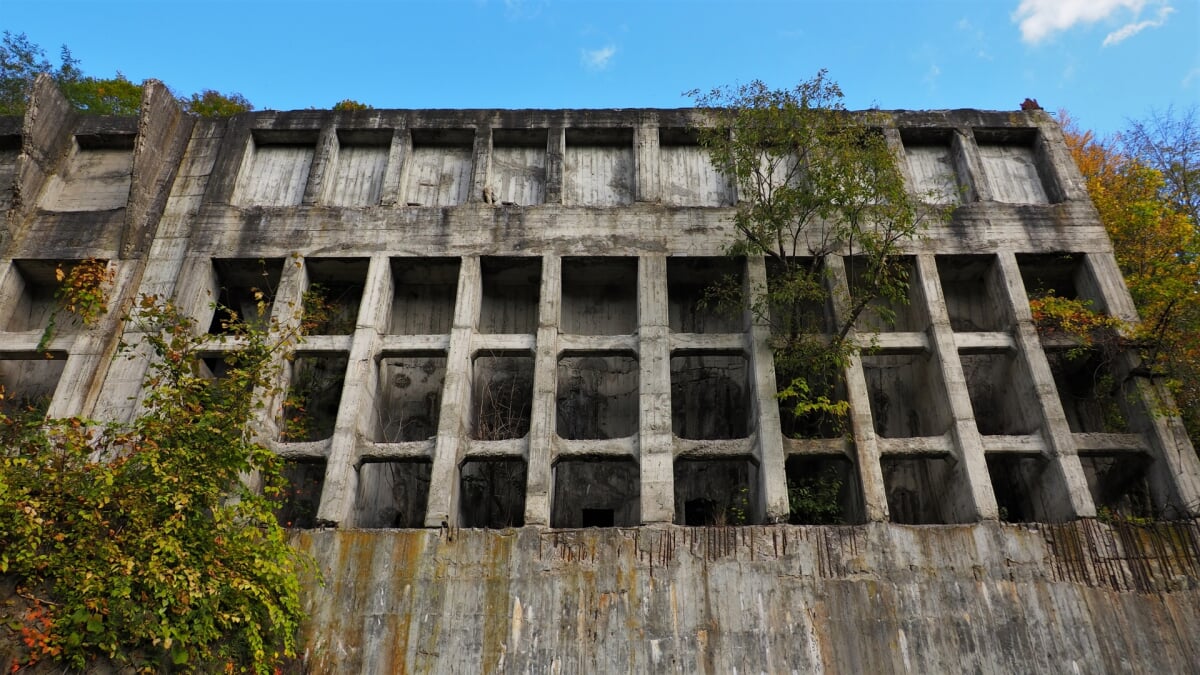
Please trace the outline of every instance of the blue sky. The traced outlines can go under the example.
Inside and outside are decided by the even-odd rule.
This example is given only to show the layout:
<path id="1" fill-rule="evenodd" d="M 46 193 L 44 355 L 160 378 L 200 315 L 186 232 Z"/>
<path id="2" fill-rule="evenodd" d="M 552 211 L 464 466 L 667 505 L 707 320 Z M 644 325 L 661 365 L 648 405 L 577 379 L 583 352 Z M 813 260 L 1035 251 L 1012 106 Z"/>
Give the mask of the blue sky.
<path id="1" fill-rule="evenodd" d="M 110 76 L 119 70 L 134 81 L 154 76 L 184 95 L 205 88 L 242 93 L 260 109 L 326 108 L 348 97 L 382 108 L 682 107 L 690 104 L 682 91 L 760 79 L 782 88 L 807 78 L 824 66 L 843 87 L 848 107 L 1016 109 L 1025 97 L 1037 98 L 1046 109 L 1066 108 L 1086 127 L 1107 135 L 1152 109 L 1200 103 L 1200 3 L 1195 0 L 800 0 L 789 2 L 498 0 L 448 0 L 441 2 L 277 0 L 131 1 L 2 0 L 0 28 L 26 34 L 56 60 L 59 45 L 68 45 L 89 75 Z"/>

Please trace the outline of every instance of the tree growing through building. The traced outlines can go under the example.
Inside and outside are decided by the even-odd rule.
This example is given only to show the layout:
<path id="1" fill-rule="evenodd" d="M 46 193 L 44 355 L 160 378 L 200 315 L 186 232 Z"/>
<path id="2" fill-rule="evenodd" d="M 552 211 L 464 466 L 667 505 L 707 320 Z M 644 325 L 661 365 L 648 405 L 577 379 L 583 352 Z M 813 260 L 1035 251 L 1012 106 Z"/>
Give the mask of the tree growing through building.
<path id="1" fill-rule="evenodd" d="M 737 188 L 738 202 L 733 221 L 736 237 L 728 252 L 733 255 L 766 257 L 768 266 L 767 286 L 750 290 L 749 304 L 757 318 L 770 323 L 780 397 L 804 429 L 842 423 L 850 407 L 835 394 L 845 366 L 862 347 L 853 337 L 853 327 L 864 312 L 876 313 L 884 320 L 895 319 L 891 307 L 907 299 L 908 269 L 901 255 L 905 243 L 917 237 L 929 220 L 947 218 L 948 210 L 924 203 L 919 196 L 910 193 L 883 132 L 884 119 L 875 113 L 846 111 L 840 87 L 823 71 L 790 89 L 772 89 L 760 81 L 734 87 L 688 92 L 698 106 L 710 109 L 711 122 L 700 130 L 700 140 L 710 153 L 713 164 Z M 746 300 L 740 287 L 725 285 L 709 293 L 715 301 L 740 308 Z M 850 292 L 834 278 L 844 261 Z"/>

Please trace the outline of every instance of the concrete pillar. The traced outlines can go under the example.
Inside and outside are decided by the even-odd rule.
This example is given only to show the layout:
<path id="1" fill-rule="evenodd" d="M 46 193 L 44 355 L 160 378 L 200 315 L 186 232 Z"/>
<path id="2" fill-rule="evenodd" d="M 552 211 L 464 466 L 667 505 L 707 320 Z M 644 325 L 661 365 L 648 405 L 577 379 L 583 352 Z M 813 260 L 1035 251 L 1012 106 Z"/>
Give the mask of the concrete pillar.
<path id="1" fill-rule="evenodd" d="M 951 143 L 951 148 L 958 177 L 965 190 L 963 198 L 964 203 L 993 200 L 993 196 L 973 134 L 970 128 L 956 128 L 953 132 Z"/>
<path id="2" fill-rule="evenodd" d="M 401 192 L 403 187 L 403 177 L 412 150 L 411 135 L 407 128 L 398 128 L 393 130 L 391 143 L 389 147 L 387 164 L 381 187 L 381 206 L 388 206 L 403 205 Z"/>
<path id="3" fill-rule="evenodd" d="M 564 162 L 565 152 L 565 128 L 561 126 L 551 126 L 548 131 L 544 200 L 544 204 L 562 204 L 563 200 Z"/>
<path id="4" fill-rule="evenodd" d="M 854 440 L 855 460 L 862 489 L 864 516 L 869 521 L 888 521 L 889 514 L 885 488 L 880 461 L 881 457 L 870 407 L 870 395 L 860 357 L 856 355 L 850 359 L 844 372 L 847 395 L 847 399 L 850 404 L 850 429 Z M 842 317 L 848 314 L 849 287 L 844 262 L 840 256 L 829 256 L 826 263 L 830 274 L 829 283 L 831 287 L 835 316 Z M 852 328 L 846 338 L 856 340 L 856 332 Z"/>
<path id="5" fill-rule="evenodd" d="M 668 523 L 674 521 L 674 444 L 671 421 L 670 356 L 666 256 L 642 256 L 639 261 L 638 305 L 639 371 L 639 456 L 641 472 L 641 518 L 643 523 Z"/>
<path id="6" fill-rule="evenodd" d="M 660 164 L 660 143 L 658 123 L 656 117 L 642 120 L 634 130 L 634 160 L 636 188 L 634 200 L 638 202 L 649 202 L 653 203 L 661 201 L 661 189 L 659 176 Z"/>
<path id="7" fill-rule="evenodd" d="M 777 387 L 773 353 L 769 344 L 771 334 L 769 322 L 757 316 L 752 308 L 747 308 L 745 315 L 752 395 L 751 400 L 752 412 L 755 422 L 755 450 L 759 463 L 759 513 L 763 514 L 765 522 L 787 522 L 790 510 L 787 490 L 786 465 L 778 406 L 776 400 Z M 767 278 L 765 260 L 756 256 L 747 259 L 745 291 L 751 302 L 766 289 Z"/>
<path id="8" fill-rule="evenodd" d="M 339 407 L 326 468 L 325 485 L 318 514 L 318 521 L 353 527 L 354 500 L 357 493 L 359 448 L 359 440 L 371 421 L 377 394 L 378 377 L 376 357 L 393 295 L 390 261 L 386 255 L 375 255 L 371 260 L 352 339 Z"/>
<path id="9" fill-rule="evenodd" d="M 491 127 L 486 125 L 480 125 L 475 131 L 473 148 L 472 175 L 470 191 L 466 203 L 478 203 L 483 201 L 483 190 L 487 188 L 491 168 L 492 140 L 493 136 Z"/>
<path id="10" fill-rule="evenodd" d="M 444 523 L 455 525 L 458 520 L 459 464 L 466 450 L 471 397 L 472 369 L 471 339 L 477 327 L 482 296 L 482 287 L 479 256 L 469 256 L 462 259 L 446 366 L 446 378 L 444 384 L 431 474 L 429 499 L 427 508 L 426 527 L 437 527 Z"/>
<path id="11" fill-rule="evenodd" d="M 982 439 L 975 421 L 970 396 L 938 276 L 935 257 L 931 254 L 916 255 L 916 279 L 910 281 L 917 289 L 928 311 L 930 321 L 929 338 L 933 358 L 941 376 L 948 400 L 957 473 L 963 485 L 945 487 L 957 497 L 954 501 L 955 520 L 959 522 L 972 522 L 978 519 L 997 519 L 998 510 L 988 471 Z"/>
<path id="12" fill-rule="evenodd" d="M 1007 294 L 1006 301 L 1014 319 L 1013 336 L 1021 357 L 1026 363 L 1042 413 L 1042 431 L 1055 479 L 1062 489 L 1041 491 L 1043 495 L 1053 500 L 1040 505 L 1047 520 L 1060 521 L 1081 517 L 1094 517 L 1096 512 L 1070 429 L 1058 395 L 1052 372 L 1033 323 L 1027 295 L 1020 273 L 1015 254 L 1011 252 L 1000 252 L 996 258 L 1004 290 Z"/>
<path id="13" fill-rule="evenodd" d="M 524 520 L 526 525 L 549 525 L 551 507 L 553 446 L 556 435 L 557 359 L 558 328 L 560 324 L 561 272 L 561 257 L 547 254 L 542 260 L 542 273 L 534 366 L 532 407 L 527 458 L 527 476 Z"/>
<path id="14" fill-rule="evenodd" d="M 315 147 L 313 159 L 310 165 L 308 177 L 302 199 L 302 205 L 309 206 L 317 204 L 322 200 L 325 181 L 327 176 L 336 162 L 339 146 L 335 126 L 331 122 L 322 127 Z"/>

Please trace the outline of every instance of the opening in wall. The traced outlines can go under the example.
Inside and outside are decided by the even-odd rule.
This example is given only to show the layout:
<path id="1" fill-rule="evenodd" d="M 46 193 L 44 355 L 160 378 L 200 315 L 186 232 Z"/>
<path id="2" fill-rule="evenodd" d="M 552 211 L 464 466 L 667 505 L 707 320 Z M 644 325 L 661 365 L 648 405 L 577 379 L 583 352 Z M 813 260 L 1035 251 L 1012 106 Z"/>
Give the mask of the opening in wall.
<path id="1" fill-rule="evenodd" d="M 660 176 L 663 203 L 676 206 L 729 206 L 735 203 L 734 192 L 728 178 L 715 169 L 708 151 L 700 145 L 698 130 L 682 128 L 661 128 L 659 132 L 660 148 Z"/>
<path id="2" fill-rule="evenodd" d="M 127 204 L 131 188 L 135 136 L 131 134 L 90 134 L 76 136 L 74 145 L 60 170 L 50 176 L 39 200 L 39 208 L 59 212 L 100 211 L 122 208 Z"/>
<path id="3" fill-rule="evenodd" d="M 791 398 L 782 398 L 778 400 L 781 430 L 785 437 L 793 439 L 822 439 L 843 437 L 847 434 L 848 414 L 847 391 L 841 371 L 834 373 L 816 372 L 802 367 L 786 368 L 777 363 L 775 369 L 777 387 L 784 391 L 799 377 L 808 388 L 807 399 Z M 829 405 L 812 405 L 822 397 L 828 398 Z M 844 403 L 844 411 L 836 407 Z M 799 410 L 798 404 L 804 404 Z"/>
<path id="4" fill-rule="evenodd" d="M 772 258 L 766 259 L 767 289 L 771 296 L 769 315 L 772 333 L 779 336 L 827 333 L 834 329 L 833 310 L 829 301 L 826 267 L 820 265 L 820 259 L 809 257 L 795 257 L 787 259 L 786 263 Z"/>
<path id="5" fill-rule="evenodd" d="M 302 354 L 295 357 L 290 364 L 290 377 L 282 412 L 283 417 L 280 427 L 280 440 L 286 442 L 302 442 L 323 440 L 332 437 L 340 404 L 348 358 L 346 354 Z"/>
<path id="6" fill-rule="evenodd" d="M 912 187 L 924 202 L 939 204 L 958 204 L 964 201 L 951 142 L 952 131 L 948 129 L 901 129 L 900 133 L 909 170 L 913 183 Z"/>
<path id="7" fill-rule="evenodd" d="M 297 206 L 302 203 L 316 146 L 318 129 L 294 130 L 277 130 L 257 129 L 252 131 L 248 148 L 238 175 L 232 199 L 234 204 L 248 206 L 269 206 L 278 207 Z"/>
<path id="8" fill-rule="evenodd" d="M 746 358 L 740 354 L 701 353 L 673 355 L 671 359 L 671 381 L 672 431 L 678 438 L 702 440 L 739 439 L 748 436 L 750 405 Z"/>
<path id="9" fill-rule="evenodd" d="M 302 330 L 309 335 L 348 335 L 354 333 L 368 268 L 369 260 L 363 259 L 307 258 L 305 264 L 308 273 L 309 285 L 303 296 L 303 307 Z"/>
<path id="10" fill-rule="evenodd" d="M 982 435 L 1022 435 L 1035 433 L 1040 427 L 1041 413 L 1037 404 L 1036 391 L 1021 359 L 1013 352 L 961 354 L 960 358 L 978 430 Z"/>
<path id="11" fill-rule="evenodd" d="M 637 294 L 638 263 L 636 258 L 616 257 L 563 257 L 561 264 L 562 288 L 562 329 L 564 333 L 587 335 L 626 335 L 636 332 L 638 319 Z"/>
<path id="12" fill-rule="evenodd" d="M 496 200 L 505 205 L 538 205 L 544 202 L 548 129 L 494 129 L 492 134 L 493 144 L 491 159 L 490 181 Z"/>
<path id="13" fill-rule="evenodd" d="M 1151 462 L 1150 458 L 1140 453 L 1128 453 L 1112 454 L 1080 454 L 1080 460 L 1099 518 L 1105 520 L 1153 518 L 1157 515 L 1147 475 Z"/>
<path id="14" fill-rule="evenodd" d="M 633 148 L 633 130 L 628 128 L 573 128 L 565 131 L 564 177 L 563 196 L 565 205 L 602 207 L 627 205 L 633 203 L 635 195 L 635 166 Z"/>
<path id="15" fill-rule="evenodd" d="M 421 335 L 449 334 L 453 321 L 461 260 L 457 258 L 394 258 L 391 262 L 394 290 L 390 321 L 390 332 L 394 334 Z"/>
<path id="16" fill-rule="evenodd" d="M 565 528 L 598 527 L 625 527 L 638 525 L 640 518 L 640 470 L 637 462 L 626 460 L 579 459 L 563 459 L 554 464 L 554 491 L 550 526 Z"/>
<path id="17" fill-rule="evenodd" d="M 485 257 L 480 260 L 482 283 L 482 302 L 479 323 L 479 332 L 497 334 L 533 334 L 537 330 L 541 277 L 541 257 Z"/>
<path id="18" fill-rule="evenodd" d="M 885 457 L 880 460 L 891 521 L 904 524 L 944 524 L 953 522 L 949 517 L 951 509 L 944 501 L 953 492 L 946 488 L 959 479 L 950 458 L 933 458 Z"/>
<path id="19" fill-rule="evenodd" d="M 437 432 L 442 391 L 446 373 L 447 358 L 442 353 L 416 354 L 385 355 L 379 362 L 379 380 L 376 400 L 378 424 L 375 440 L 388 443 L 422 441 L 435 437 Z"/>
<path id="20" fill-rule="evenodd" d="M 526 466 L 524 461 L 519 459 L 489 459 L 485 460 L 466 460 L 460 468 L 461 483 L 460 490 L 460 523 L 462 527 L 495 529 L 523 526 L 526 483 Z"/>
<path id="21" fill-rule="evenodd" d="M 1038 132 L 1035 128 L 1021 129 L 975 129 L 974 133 L 985 176 L 995 201 L 1016 204 L 1047 204 L 1053 201 L 1050 196 L 1054 191 L 1048 186 L 1046 161 L 1037 138 Z"/>
<path id="22" fill-rule="evenodd" d="M 358 484 L 355 505 L 355 525 L 361 528 L 419 528 L 424 526 L 432 467 L 429 461 L 364 462 L 358 469 Z"/>
<path id="23" fill-rule="evenodd" d="M 787 459 L 786 471 L 789 505 L 788 522 L 792 524 L 819 525 L 862 523 L 864 519 L 858 475 L 854 465 L 849 459 L 842 457 L 810 457 L 794 456 Z"/>
<path id="24" fill-rule="evenodd" d="M 860 330 L 870 332 L 881 332 L 898 331 L 905 332 L 924 331 L 928 326 L 929 320 L 917 286 L 919 282 L 912 256 L 902 256 L 899 261 L 898 273 L 907 281 L 907 288 L 903 296 L 894 301 L 881 296 L 871 299 L 865 310 L 858 317 L 854 326 Z M 865 293 L 874 293 L 884 274 L 870 266 L 866 258 L 859 256 L 847 256 L 844 261 L 852 302 L 856 300 Z"/>
<path id="25" fill-rule="evenodd" d="M 580 355 L 567 355 L 559 358 L 556 408 L 558 435 L 564 439 L 579 440 L 621 438 L 636 435 L 638 428 L 639 401 L 638 362 L 633 356 L 620 354 L 589 353 Z"/>
<path id="26" fill-rule="evenodd" d="M 1129 429 L 1128 421 L 1122 406 L 1122 391 L 1110 365 L 1099 352 L 1093 351 L 1080 353 L 1075 350 L 1055 350 L 1045 352 L 1060 401 L 1071 431 L 1075 433 L 1126 433 Z"/>
<path id="27" fill-rule="evenodd" d="M 1085 300 L 1092 303 L 1089 307 L 1092 311 L 1101 312 L 1105 310 L 1097 287 L 1086 268 L 1083 254 L 1073 253 L 1052 253 L 1048 254 L 1016 254 L 1017 261 L 1022 280 L 1029 298 L 1040 298 L 1053 295 L 1061 298 Z"/>
<path id="28" fill-rule="evenodd" d="M 0 361 L 0 389 L 4 397 L 0 399 L 0 410 L 12 417 L 25 417 L 40 418 L 48 411 L 65 366 L 67 354 L 59 352 L 33 353 L 16 358 L 8 357 Z"/>
<path id="29" fill-rule="evenodd" d="M 531 419 L 533 378 L 533 357 L 525 354 L 488 353 L 476 355 L 473 365 L 473 439 L 478 440 L 501 440 L 522 438 L 528 434 Z"/>
<path id="30" fill-rule="evenodd" d="M 57 307 L 57 302 L 54 296 L 59 286 L 55 271 L 59 263 L 51 260 L 18 260 L 13 263 L 3 289 L 4 307 L 8 310 L 0 320 L 3 324 L 3 330 L 10 332 L 23 332 L 45 329 Z"/>
<path id="31" fill-rule="evenodd" d="M 937 270 L 952 329 L 961 332 L 993 332 L 1006 330 L 1010 320 L 1007 305 L 1000 292 L 1001 288 L 994 256 L 943 255 L 936 258 Z"/>
<path id="32" fill-rule="evenodd" d="M 762 520 L 758 510 L 758 465 L 751 459 L 734 458 L 709 460 L 682 458 L 674 462 L 675 500 L 675 522 L 680 525 L 695 526 L 726 526 L 756 524 Z"/>
<path id="33" fill-rule="evenodd" d="M 265 329 L 270 319 L 275 294 L 282 273 L 283 261 L 278 259 L 256 260 L 227 259 L 213 261 L 212 297 L 215 304 L 214 313 L 209 328 L 209 334 L 225 334 L 236 332 L 238 324 L 244 323 L 254 328 Z"/>
<path id="34" fill-rule="evenodd" d="M 743 271 L 745 259 L 726 257 L 673 257 L 667 259 L 669 324 L 671 331 L 687 333 L 740 333 L 744 327 Z"/>
<path id="35" fill-rule="evenodd" d="M 413 129 L 411 133 L 412 149 L 409 157 L 404 188 L 405 203 L 411 206 L 456 206 L 467 202 L 471 185 L 473 158 L 474 129 Z"/>
<path id="36" fill-rule="evenodd" d="M 951 423 L 936 363 L 926 353 L 887 355 L 864 355 L 861 360 L 868 387 L 871 411 L 876 433 L 885 438 L 899 438 L 939 436 L 947 431 Z"/>
<path id="37" fill-rule="evenodd" d="M 989 476 L 999 511 L 999 520 L 1006 522 L 1038 522 L 1048 520 L 1048 515 L 1043 508 L 1042 492 L 1049 477 L 1049 462 L 1041 455 L 1019 455 L 1007 454 L 989 454 L 986 460 Z"/>
<path id="38" fill-rule="evenodd" d="M 338 129 L 337 134 L 337 151 L 324 186 L 323 203 L 341 207 L 366 207 L 379 205 L 383 180 L 386 170 L 393 131 L 389 129 Z"/>
<path id="39" fill-rule="evenodd" d="M 317 516 L 323 489 L 326 466 L 325 460 L 314 459 L 312 460 L 289 460 L 284 462 L 283 475 L 287 483 L 283 497 L 283 503 L 276 512 L 276 518 L 282 527 L 295 528 L 314 528 L 317 524 Z"/>

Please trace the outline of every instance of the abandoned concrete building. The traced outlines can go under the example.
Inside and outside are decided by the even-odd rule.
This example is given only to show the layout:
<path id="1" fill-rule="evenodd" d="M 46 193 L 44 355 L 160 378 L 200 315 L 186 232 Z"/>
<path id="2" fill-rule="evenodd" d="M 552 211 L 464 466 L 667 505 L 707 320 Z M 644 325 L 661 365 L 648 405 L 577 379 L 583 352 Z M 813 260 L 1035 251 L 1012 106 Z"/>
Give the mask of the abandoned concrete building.
<path id="1" fill-rule="evenodd" d="M 38 344 L 53 306 L 55 266 L 95 257 L 115 271 L 112 307 L 143 293 L 171 297 L 213 334 L 211 368 L 219 376 L 223 317 L 214 304 L 250 311 L 256 292 L 268 291 L 274 318 L 286 325 L 317 291 L 332 315 L 301 343 L 283 375 L 311 418 L 301 429 L 266 414 L 262 438 L 287 459 L 294 490 L 282 516 L 324 571 L 326 584 L 309 588 L 305 656 L 313 672 L 1185 672 L 1200 665 L 1200 464 L 1179 421 L 1165 413 L 1157 383 L 1114 369 L 1118 386 L 1097 387 L 1096 364 L 1064 358 L 1072 344 L 1038 335 L 1027 299 L 1049 289 L 1131 322 L 1137 317 L 1104 231 L 1053 119 L 1042 111 L 893 111 L 882 129 L 914 189 L 939 191 L 954 217 L 905 245 L 912 285 L 894 324 L 860 324 L 859 336 L 877 345 L 846 368 L 842 394 L 850 402 L 849 434 L 798 433 L 779 409 L 769 330 L 749 312 L 731 317 L 700 302 L 708 285 L 731 274 L 749 289 L 769 282 L 764 260 L 727 257 L 737 190 L 711 165 L 693 130 L 705 120 L 698 110 L 399 110 L 258 112 L 218 120 L 190 118 L 159 83 L 147 82 L 138 118 L 88 117 L 74 112 L 48 79 L 42 78 L 24 118 L 0 118 L 0 384 L 50 398 L 50 414 L 124 419 L 133 414 L 146 363 L 112 357 L 119 341 L 137 339 L 114 312 L 92 328 L 61 328 L 42 353 Z M 814 474 L 836 476 L 838 525 L 789 524 L 789 484 Z"/>

